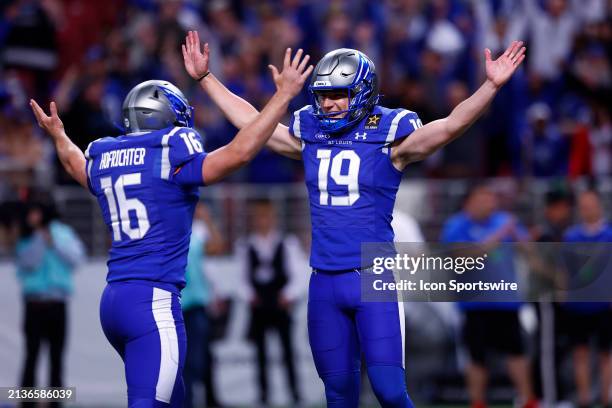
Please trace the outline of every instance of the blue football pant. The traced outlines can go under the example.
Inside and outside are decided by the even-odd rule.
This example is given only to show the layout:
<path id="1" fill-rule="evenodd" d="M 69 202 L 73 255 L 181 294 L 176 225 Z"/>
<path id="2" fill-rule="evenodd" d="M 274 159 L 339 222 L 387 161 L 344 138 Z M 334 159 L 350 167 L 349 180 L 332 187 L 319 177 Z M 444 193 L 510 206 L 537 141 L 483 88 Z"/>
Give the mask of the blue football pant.
<path id="1" fill-rule="evenodd" d="M 184 391 L 182 376 L 186 351 L 186 336 L 178 294 L 159 288 L 136 282 L 114 282 L 107 285 L 102 296 L 100 307 L 100 316 L 103 330 L 107 338 L 124 361 L 128 396 L 128 404 L 131 408 L 183 407 Z"/>
<path id="2" fill-rule="evenodd" d="M 360 378 L 359 375 L 362 352 L 367 366 L 368 376 L 377 399 L 384 408 L 404 408 L 413 406 L 407 394 L 404 371 L 404 318 L 403 307 L 396 302 L 361 302 L 361 280 L 358 271 L 339 274 L 312 273 L 310 282 L 308 310 L 308 326 L 310 343 L 317 372 L 324 382 L 328 408 L 358 408 Z"/>

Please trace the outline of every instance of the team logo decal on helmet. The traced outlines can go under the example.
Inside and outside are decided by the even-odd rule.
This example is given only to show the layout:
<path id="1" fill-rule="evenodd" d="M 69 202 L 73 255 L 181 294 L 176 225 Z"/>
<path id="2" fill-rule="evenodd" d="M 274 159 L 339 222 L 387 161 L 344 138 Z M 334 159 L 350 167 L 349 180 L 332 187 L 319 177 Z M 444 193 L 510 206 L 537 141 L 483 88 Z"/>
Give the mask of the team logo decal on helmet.
<path id="1" fill-rule="evenodd" d="M 314 69 L 309 90 L 314 99 L 315 115 L 319 120 L 319 124 L 322 130 L 333 133 L 350 127 L 364 118 L 372 109 L 379 99 L 379 92 L 378 81 L 374 63 L 364 54 L 358 50 L 343 48 L 329 52 L 322 58 Z M 324 113 L 316 94 L 321 91 L 333 91 L 335 90 L 346 90 L 349 100 L 348 109 L 344 111 Z M 343 114 L 342 118 L 336 117 Z"/>
<path id="2" fill-rule="evenodd" d="M 170 82 L 158 80 L 149 80 L 141 83 L 133 88 L 125 98 L 122 109 L 124 124 L 129 133 L 157 130 L 172 126 L 178 126 L 193 127 L 193 109 L 181 91 Z"/>

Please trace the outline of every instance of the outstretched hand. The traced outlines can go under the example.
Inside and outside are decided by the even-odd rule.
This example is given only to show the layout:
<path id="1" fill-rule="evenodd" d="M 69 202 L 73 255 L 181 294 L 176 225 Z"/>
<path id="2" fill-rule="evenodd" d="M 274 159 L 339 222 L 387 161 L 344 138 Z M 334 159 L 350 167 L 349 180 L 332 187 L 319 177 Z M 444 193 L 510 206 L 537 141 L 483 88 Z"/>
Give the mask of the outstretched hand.
<path id="1" fill-rule="evenodd" d="M 492 60 L 490 49 L 485 49 L 485 66 L 487 79 L 491 81 L 495 86 L 500 87 L 509 80 L 512 75 L 524 60 L 525 56 L 526 47 L 524 47 L 522 41 L 513 41 L 501 56 L 495 60 Z"/>
<path id="2" fill-rule="evenodd" d="M 202 48 L 197 31 L 189 31 L 185 39 L 185 43 L 181 45 L 185 68 L 189 75 L 194 79 L 198 79 L 208 72 L 209 54 L 209 48 L 208 43 L 205 43 L 203 49 Z"/>
<path id="3" fill-rule="evenodd" d="M 57 110 L 57 106 L 55 102 L 50 102 L 50 112 L 51 116 L 48 116 L 44 111 L 37 103 L 37 102 L 31 99 L 30 104 L 39 126 L 54 138 L 59 136 L 64 133 L 64 126 L 61 120 L 58 115 Z"/>
<path id="4" fill-rule="evenodd" d="M 269 65 L 278 93 L 284 93 L 292 97 L 296 96 L 301 90 L 306 80 L 310 75 L 314 68 L 312 65 L 306 66 L 311 56 L 307 55 L 302 59 L 303 50 L 299 49 L 291 60 L 291 48 L 287 48 L 284 59 L 283 70 L 279 73 L 278 69 L 273 65 Z"/>

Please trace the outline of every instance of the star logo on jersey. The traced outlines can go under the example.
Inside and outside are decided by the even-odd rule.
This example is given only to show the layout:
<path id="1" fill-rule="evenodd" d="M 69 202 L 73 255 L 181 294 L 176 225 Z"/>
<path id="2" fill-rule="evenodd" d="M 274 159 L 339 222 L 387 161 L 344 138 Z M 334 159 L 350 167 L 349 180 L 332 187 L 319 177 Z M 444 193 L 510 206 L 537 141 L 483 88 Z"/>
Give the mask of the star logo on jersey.
<path id="1" fill-rule="evenodd" d="M 366 120 L 365 129 L 377 129 L 379 125 L 382 115 L 380 114 L 374 114 L 369 116 Z"/>
<path id="2" fill-rule="evenodd" d="M 355 140 L 366 140 L 367 134 L 366 132 L 361 133 L 357 132 L 355 134 Z"/>

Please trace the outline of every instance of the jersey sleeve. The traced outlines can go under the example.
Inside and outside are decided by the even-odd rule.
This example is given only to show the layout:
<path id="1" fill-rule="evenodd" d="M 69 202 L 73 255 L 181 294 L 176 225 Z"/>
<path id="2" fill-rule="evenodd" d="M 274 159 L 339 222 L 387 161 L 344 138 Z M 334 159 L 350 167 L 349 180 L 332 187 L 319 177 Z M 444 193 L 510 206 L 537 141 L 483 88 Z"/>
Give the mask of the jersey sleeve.
<path id="1" fill-rule="evenodd" d="M 291 115 L 289 127 L 289 133 L 294 137 L 302 140 L 309 130 L 312 125 L 311 115 L 312 109 L 311 105 L 307 105 L 302 108 L 296 111 Z"/>
<path id="2" fill-rule="evenodd" d="M 398 109 L 393 111 L 392 117 L 390 121 L 388 133 L 386 141 L 388 144 L 407 137 L 414 131 L 420 127 L 422 127 L 422 123 L 417 114 L 412 111 L 404 109 Z"/>
<path id="3" fill-rule="evenodd" d="M 202 165 L 207 153 L 204 152 L 202 139 L 198 132 L 190 128 L 176 128 L 169 134 L 164 136 L 162 143 L 163 148 L 162 153 L 162 163 L 161 170 L 163 179 L 171 180 L 181 185 L 204 185 L 202 173 Z"/>
<path id="4" fill-rule="evenodd" d="M 86 160 L 85 167 L 88 190 L 89 190 L 91 194 L 96 195 L 91 176 L 92 176 L 92 171 L 94 159 L 93 154 L 93 150 L 92 148 L 95 142 L 95 141 L 90 142 L 87 148 L 84 153 L 85 158 Z"/>

